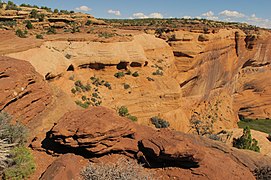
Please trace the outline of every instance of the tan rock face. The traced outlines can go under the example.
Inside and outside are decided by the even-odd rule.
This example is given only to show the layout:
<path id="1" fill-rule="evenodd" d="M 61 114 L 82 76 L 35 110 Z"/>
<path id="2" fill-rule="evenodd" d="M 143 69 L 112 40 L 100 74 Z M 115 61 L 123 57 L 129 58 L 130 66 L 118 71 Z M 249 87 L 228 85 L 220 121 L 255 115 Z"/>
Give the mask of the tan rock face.
<path id="1" fill-rule="evenodd" d="M 28 124 L 31 120 L 45 110 L 47 105 L 51 102 L 51 97 L 50 90 L 48 86 L 41 76 L 34 70 L 30 63 L 20 60 L 10 58 L 2 56 L 0 60 L 1 65 L 0 70 L 0 110 L 6 111 L 14 117 L 14 120 L 18 121 L 24 124 Z"/>
<path id="2" fill-rule="evenodd" d="M 102 107 L 99 107 L 88 110 L 74 111 L 66 114 L 47 134 L 47 138 L 42 141 L 42 149 L 56 153 L 62 149 L 62 152 L 72 152 L 88 158 L 101 157 L 105 156 L 110 153 L 117 154 L 123 154 L 131 158 L 136 157 L 140 162 L 144 162 L 147 167 L 155 168 L 155 172 L 160 174 L 164 178 L 168 178 L 172 177 L 183 178 L 187 175 L 194 178 L 202 178 L 202 174 L 207 179 L 213 179 L 220 177 L 234 179 L 255 179 L 250 171 L 261 165 L 267 165 L 271 163 L 271 159 L 265 158 L 263 161 L 263 157 L 253 152 L 246 152 L 247 154 L 239 150 L 232 148 L 220 143 L 206 139 L 173 131 L 165 130 L 157 131 L 149 127 L 139 125 L 131 122 L 127 119 L 119 117 L 111 110 Z M 176 173 L 168 173 L 173 170 Z"/>

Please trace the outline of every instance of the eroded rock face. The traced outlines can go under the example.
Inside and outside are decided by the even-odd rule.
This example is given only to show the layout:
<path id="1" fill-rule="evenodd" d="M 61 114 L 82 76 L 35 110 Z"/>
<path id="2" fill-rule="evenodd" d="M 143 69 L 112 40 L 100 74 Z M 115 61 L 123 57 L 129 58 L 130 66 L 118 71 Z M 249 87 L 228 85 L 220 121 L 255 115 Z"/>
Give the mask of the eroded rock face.
<path id="1" fill-rule="evenodd" d="M 33 118 L 37 116 L 46 109 L 47 105 L 51 102 L 51 98 L 50 89 L 46 83 L 43 79 L 34 69 L 31 64 L 25 61 L 5 57 L 1 56 L 0 61 L 1 65 L 0 70 L 0 110 L 5 111 L 12 115 L 14 120 L 18 121 L 24 124 L 28 124 Z"/>
<path id="2" fill-rule="evenodd" d="M 118 117 L 114 111 L 101 107 L 97 107 L 87 110 L 79 110 L 68 113 L 47 133 L 47 137 L 42 142 L 34 141 L 32 147 L 35 149 L 50 151 L 52 153 L 74 153 L 82 156 L 86 158 L 101 158 L 111 154 L 118 154 L 125 155 L 131 158 L 135 158 L 157 172 L 165 178 L 175 177 L 181 178 L 185 175 L 195 178 L 215 179 L 219 177 L 234 179 L 254 179 L 251 172 L 257 167 L 264 164 L 270 166 L 271 160 L 253 152 L 244 152 L 210 140 L 178 132 L 167 130 L 163 130 L 157 131 L 149 127 L 136 124 L 124 118 Z M 40 142 L 42 147 L 37 147 Z M 172 169 L 175 173 L 171 174 Z"/>
<path id="3" fill-rule="evenodd" d="M 66 154 L 61 156 L 57 159 L 47 168 L 45 172 L 40 178 L 40 180 L 48 180 L 73 179 L 80 179 L 80 174 L 83 168 L 87 165 L 88 161 L 80 156 L 77 156 L 73 154 Z"/>

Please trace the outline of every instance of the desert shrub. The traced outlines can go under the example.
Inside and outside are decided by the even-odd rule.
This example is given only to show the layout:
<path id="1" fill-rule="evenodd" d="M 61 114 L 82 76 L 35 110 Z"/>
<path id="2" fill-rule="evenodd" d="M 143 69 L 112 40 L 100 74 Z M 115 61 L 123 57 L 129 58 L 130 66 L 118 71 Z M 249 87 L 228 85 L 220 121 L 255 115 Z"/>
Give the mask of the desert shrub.
<path id="1" fill-rule="evenodd" d="M 125 90 L 129 89 L 130 87 L 130 85 L 125 83 L 123 85 Z"/>
<path id="2" fill-rule="evenodd" d="M 271 178 L 271 167 L 269 166 L 263 166 L 265 167 L 261 167 L 254 170 L 254 175 L 256 178 L 256 180 L 270 180 Z"/>
<path id="3" fill-rule="evenodd" d="M 105 32 L 101 32 L 101 34 L 100 32 L 98 36 L 101 37 L 106 38 L 110 38 L 114 36 L 114 34 Z"/>
<path id="4" fill-rule="evenodd" d="M 159 69 L 156 70 L 156 71 L 151 74 L 154 75 L 158 75 L 163 76 L 163 71 Z"/>
<path id="5" fill-rule="evenodd" d="M 37 18 L 39 19 L 39 22 L 43 22 L 45 18 L 45 14 L 38 14 Z"/>
<path id="6" fill-rule="evenodd" d="M 76 100 L 78 101 L 75 101 L 75 103 L 83 108 L 86 108 L 84 109 L 88 108 L 91 103 L 89 101 L 85 101 L 83 104 L 80 100 Z"/>
<path id="7" fill-rule="evenodd" d="M 156 128 L 166 128 L 170 126 L 170 123 L 163 119 L 159 117 L 156 116 L 151 118 L 151 122 L 154 126 L 155 125 Z"/>
<path id="8" fill-rule="evenodd" d="M 56 34 L 56 32 L 55 28 L 51 27 L 47 30 L 47 34 Z"/>
<path id="9" fill-rule="evenodd" d="M 125 76 L 124 72 L 118 72 L 113 75 L 117 78 L 120 78 Z"/>
<path id="10" fill-rule="evenodd" d="M 66 10 L 60 10 L 60 13 L 63 14 L 70 14 L 70 11 Z"/>
<path id="11" fill-rule="evenodd" d="M 48 7 L 44 6 L 41 6 L 41 9 L 43 9 L 47 11 L 48 12 L 52 12 L 52 9 Z"/>
<path id="12" fill-rule="evenodd" d="M 243 131 L 243 135 L 240 137 L 236 139 L 235 137 L 233 140 L 233 146 L 239 149 L 246 149 L 251 150 L 256 152 L 260 152 L 260 147 L 258 145 L 258 141 L 255 139 L 253 138 L 252 140 L 251 132 L 249 127 L 245 127 Z"/>
<path id="13" fill-rule="evenodd" d="M 43 39 L 43 35 L 39 34 L 37 34 L 36 37 L 36 39 Z"/>
<path id="14" fill-rule="evenodd" d="M 133 73 L 129 70 L 126 72 L 124 73 L 127 75 L 131 75 Z"/>
<path id="15" fill-rule="evenodd" d="M 28 29 L 33 29 L 33 25 L 32 25 L 31 21 L 27 20 L 24 22 L 26 25 L 25 27 Z"/>
<path id="16" fill-rule="evenodd" d="M 66 54 L 65 56 L 67 59 L 71 59 L 72 56 L 70 54 Z"/>
<path id="17" fill-rule="evenodd" d="M 271 133 L 269 133 L 267 138 L 270 142 L 271 140 Z"/>
<path id="18" fill-rule="evenodd" d="M 77 91 L 75 88 L 72 88 L 71 91 L 74 95 Z"/>
<path id="19" fill-rule="evenodd" d="M 12 125 L 10 122 L 12 118 L 6 113 L 0 111 L 0 125 L 1 123 L 0 130 L 0 176 L 3 176 L 4 179 L 23 179 L 27 178 L 30 174 L 34 172 L 35 166 L 32 156 L 28 150 L 24 145 L 26 141 L 27 136 L 27 132 L 26 128 L 18 123 Z"/>
<path id="20" fill-rule="evenodd" d="M 133 73 L 132 76 L 134 77 L 138 77 L 139 75 L 139 73 L 137 71 Z"/>
<path id="21" fill-rule="evenodd" d="M 55 13 L 59 13 L 59 10 L 58 9 L 54 9 L 53 13 L 54 12 Z"/>
<path id="22" fill-rule="evenodd" d="M 126 160 L 122 158 L 115 163 L 116 164 L 110 163 L 106 164 L 102 163 L 98 164 L 91 163 L 81 172 L 81 176 L 82 174 L 84 180 L 91 180 L 95 179 L 100 180 L 136 180 L 134 179 L 141 180 L 149 180 L 153 179 L 151 174 L 147 173 L 142 166 L 137 163 L 136 161 L 132 160 Z"/>
<path id="23" fill-rule="evenodd" d="M 106 87 L 110 90 L 112 89 L 111 84 L 109 82 L 105 82 L 104 85 Z"/>
<path id="24" fill-rule="evenodd" d="M 122 107 L 118 108 L 118 113 L 120 116 L 125 117 L 129 115 L 129 112 L 127 107 L 125 106 L 120 106 Z"/>
<path id="25" fill-rule="evenodd" d="M 38 19 L 38 11 L 36 9 L 32 9 L 30 13 L 30 18 Z"/>
<path id="26" fill-rule="evenodd" d="M 84 95 L 80 98 L 84 101 L 88 100 L 86 99 L 88 98 Z"/>
<path id="27" fill-rule="evenodd" d="M 17 22 L 12 20 L 13 21 L 2 21 L 0 25 L 6 26 L 13 27 L 17 25 Z"/>
<path id="28" fill-rule="evenodd" d="M 15 179 L 21 180 L 19 179 L 24 179 L 28 178 L 30 174 L 32 174 L 35 170 L 35 165 L 33 157 L 29 150 L 25 147 L 21 146 L 14 148 L 11 152 L 11 156 L 13 160 L 13 165 L 5 170 L 4 173 L 5 180 L 6 179 L 12 179 L 17 180 Z"/>
<path id="29" fill-rule="evenodd" d="M 93 23 L 92 22 L 91 20 L 86 20 L 88 21 L 84 24 L 87 26 L 89 26 Z"/>
<path id="30" fill-rule="evenodd" d="M 147 77 L 147 80 L 150 81 L 154 81 L 154 79 L 150 77 Z"/>
<path id="31" fill-rule="evenodd" d="M 17 144 L 22 145 L 26 142 L 27 136 L 27 129 L 22 125 L 18 123 L 12 124 L 10 124 L 10 122 L 12 118 L 8 114 L 4 112 L 0 112 L 0 125 L 1 123 L 0 132 L 0 139 L 3 140 L 7 141 L 10 144 Z"/>
<path id="32" fill-rule="evenodd" d="M 7 5 L 6 6 L 6 10 L 21 10 L 21 8 L 17 7 L 18 6 L 11 1 L 8 1 Z"/>
<path id="33" fill-rule="evenodd" d="M 136 122 L 138 120 L 136 116 L 128 115 L 127 118 L 134 122 Z"/>
<path id="34" fill-rule="evenodd" d="M 18 37 L 22 38 L 26 38 L 27 32 L 28 31 L 22 31 L 21 29 L 17 29 L 15 33 Z"/>

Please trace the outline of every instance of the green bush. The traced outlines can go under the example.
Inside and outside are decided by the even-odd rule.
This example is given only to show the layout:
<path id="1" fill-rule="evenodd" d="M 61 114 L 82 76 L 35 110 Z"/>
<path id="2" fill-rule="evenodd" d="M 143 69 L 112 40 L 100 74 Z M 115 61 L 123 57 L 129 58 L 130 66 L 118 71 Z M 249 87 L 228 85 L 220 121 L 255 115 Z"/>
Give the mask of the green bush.
<path id="1" fill-rule="evenodd" d="M 156 128 L 166 128 L 170 126 L 170 123 L 163 119 L 159 117 L 156 116 L 151 118 L 151 122 L 154 126 L 155 125 Z"/>
<path id="2" fill-rule="evenodd" d="M 93 23 L 92 22 L 91 20 L 86 20 L 88 21 L 84 24 L 87 26 L 89 26 Z"/>
<path id="3" fill-rule="evenodd" d="M 26 22 L 25 20 L 26 26 L 26 28 L 29 29 L 33 29 L 33 25 L 32 25 L 31 21 L 27 20 Z"/>
<path id="4" fill-rule="evenodd" d="M 10 122 L 12 118 L 8 114 L 4 112 L 0 112 L 0 125 L 1 123 L 0 130 L 0 177 L 3 177 L 5 179 L 26 179 L 30 174 L 34 172 L 35 166 L 32 156 L 28 149 L 24 146 L 26 142 L 27 138 L 27 129 L 23 126 L 18 123 L 12 124 Z"/>
<path id="5" fill-rule="evenodd" d="M 38 39 L 43 39 L 43 35 L 39 34 L 37 34 L 36 37 Z"/>
<path id="6" fill-rule="evenodd" d="M 9 144 L 24 145 L 27 139 L 27 135 L 28 133 L 26 128 L 22 125 L 18 123 L 12 124 L 10 124 L 11 119 L 13 119 L 7 113 L 1 112 L 0 113 L 0 125 L 1 123 L 0 132 L 0 139 L 2 140 L 6 140 Z"/>
<path id="7" fill-rule="evenodd" d="M 251 132 L 249 127 L 245 127 L 243 131 L 243 135 L 240 137 L 236 139 L 235 137 L 233 140 L 233 146 L 239 149 L 246 149 L 251 150 L 256 152 L 260 152 L 260 147 L 258 145 L 258 141 L 255 139 L 253 138 L 252 140 Z"/>
<path id="8" fill-rule="evenodd" d="M 97 164 L 91 163 L 81 172 L 81 176 L 82 174 L 84 180 L 95 180 L 93 179 L 102 180 L 151 180 L 153 179 L 152 174 L 146 172 L 143 167 L 133 160 L 128 160 L 121 158 L 115 163 L 109 163 L 105 164 L 103 163 Z"/>
<path id="9" fill-rule="evenodd" d="M 89 101 L 85 101 L 83 104 L 81 101 L 77 100 L 76 102 L 75 100 L 75 103 L 83 108 L 86 108 L 84 109 L 88 108 L 91 103 Z"/>
<path id="10" fill-rule="evenodd" d="M 32 9 L 30 13 L 30 18 L 38 19 L 38 11 L 36 9 Z"/>
<path id="11" fill-rule="evenodd" d="M 14 165 L 4 170 L 4 179 L 6 179 L 19 180 L 28 178 L 30 174 L 32 174 L 35 170 L 35 165 L 33 157 L 29 150 L 25 147 L 22 146 L 14 148 L 11 152 L 11 156 L 13 160 Z"/>
<path id="12" fill-rule="evenodd" d="M 8 1 L 7 5 L 6 6 L 6 10 L 21 10 L 21 8 L 17 7 L 18 6 L 11 1 Z"/>
<path id="13" fill-rule="evenodd" d="M 136 122 L 138 120 L 136 116 L 128 115 L 127 118 L 134 122 Z"/>
<path id="14" fill-rule="evenodd" d="M 132 76 L 134 77 L 138 77 L 139 75 L 139 73 L 137 71 L 133 73 Z"/>
<path id="15" fill-rule="evenodd" d="M 122 107 L 118 108 L 118 113 L 120 116 L 125 117 L 129 115 L 129 112 L 127 107 L 125 106 L 120 106 Z"/>
<path id="16" fill-rule="evenodd" d="M 17 29 L 15 33 L 18 37 L 22 38 L 26 38 L 27 32 L 28 31 L 22 31 L 21 29 Z"/>
<path id="17" fill-rule="evenodd" d="M 50 27 L 47 32 L 47 34 L 56 34 L 56 32 L 55 28 L 51 27 Z"/>
<path id="18" fill-rule="evenodd" d="M 124 72 L 118 72 L 113 75 L 117 78 L 120 78 L 125 76 Z"/>
<path id="19" fill-rule="evenodd" d="M 54 9 L 53 13 L 54 12 L 55 13 L 59 13 L 59 10 L 58 9 Z"/>

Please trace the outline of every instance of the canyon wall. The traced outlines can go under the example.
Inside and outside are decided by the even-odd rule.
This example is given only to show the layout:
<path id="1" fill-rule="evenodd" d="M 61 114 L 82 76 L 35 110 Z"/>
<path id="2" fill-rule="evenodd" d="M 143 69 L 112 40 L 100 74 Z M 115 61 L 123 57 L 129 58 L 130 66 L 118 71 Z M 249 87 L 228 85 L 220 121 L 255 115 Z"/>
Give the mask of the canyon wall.
<path id="1" fill-rule="evenodd" d="M 50 81 L 51 85 L 59 87 L 75 100 L 80 99 L 83 94 L 72 94 L 71 90 L 76 80 L 80 80 L 84 83 L 90 83 L 89 78 L 95 76 L 111 83 L 112 90 L 103 87 L 99 88 L 103 106 L 115 109 L 121 106 L 127 106 L 131 114 L 137 116 L 141 124 L 150 124 L 149 119 L 154 116 L 159 116 L 169 121 L 172 128 L 186 132 L 190 131 L 190 120 L 195 118 L 212 125 L 215 131 L 236 127 L 239 117 L 248 118 L 270 118 L 270 111 L 271 97 L 269 88 L 271 84 L 269 79 L 270 71 L 270 34 L 265 31 L 259 31 L 249 35 L 240 30 L 234 29 L 222 29 L 217 32 L 207 34 L 179 30 L 164 34 L 164 40 L 144 33 L 134 35 L 131 41 L 121 42 L 110 42 L 106 43 L 86 41 L 81 42 L 55 41 L 46 41 L 39 47 L 18 53 L 8 54 L 8 56 L 29 61 L 44 78 Z M 115 78 L 114 73 L 121 71 L 126 72 L 127 70 L 140 73 L 138 77 L 126 75 L 122 78 Z M 123 84 L 129 84 L 129 90 L 123 88 Z M 161 70 L 160 76 L 154 73 Z M 70 80 L 72 76 L 74 80 Z"/>

